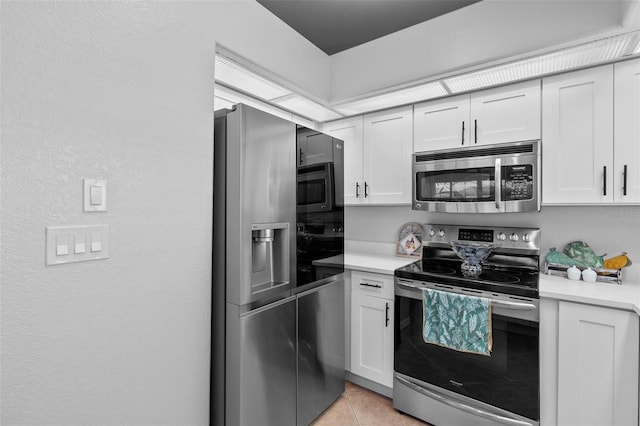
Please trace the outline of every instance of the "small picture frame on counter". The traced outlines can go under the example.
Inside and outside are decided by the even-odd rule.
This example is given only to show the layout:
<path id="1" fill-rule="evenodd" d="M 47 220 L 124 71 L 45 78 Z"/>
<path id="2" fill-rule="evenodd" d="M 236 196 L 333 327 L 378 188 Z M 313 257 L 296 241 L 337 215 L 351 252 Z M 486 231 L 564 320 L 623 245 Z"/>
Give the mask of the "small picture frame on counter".
<path id="1" fill-rule="evenodd" d="M 422 225 L 415 222 L 409 222 L 402 225 L 399 231 L 396 252 L 396 256 L 407 257 L 419 259 L 422 257 L 422 242 L 423 230 Z"/>

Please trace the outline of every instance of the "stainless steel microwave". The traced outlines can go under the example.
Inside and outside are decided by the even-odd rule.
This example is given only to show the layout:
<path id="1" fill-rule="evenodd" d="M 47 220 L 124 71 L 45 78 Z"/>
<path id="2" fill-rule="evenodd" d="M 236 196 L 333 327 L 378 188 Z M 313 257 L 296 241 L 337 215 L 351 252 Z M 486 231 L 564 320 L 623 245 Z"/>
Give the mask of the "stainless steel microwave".
<path id="1" fill-rule="evenodd" d="M 478 213 L 531 212 L 540 210 L 540 160 L 540 140 L 527 141 L 419 152 L 413 155 L 413 209 L 437 212 Z"/>

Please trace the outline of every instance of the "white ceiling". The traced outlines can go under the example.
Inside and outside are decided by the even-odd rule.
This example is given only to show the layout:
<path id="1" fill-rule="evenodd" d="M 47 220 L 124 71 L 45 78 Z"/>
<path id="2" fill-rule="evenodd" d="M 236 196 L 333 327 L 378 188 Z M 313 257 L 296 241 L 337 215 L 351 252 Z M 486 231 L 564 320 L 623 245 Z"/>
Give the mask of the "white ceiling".
<path id="1" fill-rule="evenodd" d="M 640 29 L 640 0 L 484 0 L 331 56 L 330 104 L 334 104 L 369 96 L 385 91 L 457 74 L 526 56 L 598 39 L 608 35 L 618 34 Z"/>

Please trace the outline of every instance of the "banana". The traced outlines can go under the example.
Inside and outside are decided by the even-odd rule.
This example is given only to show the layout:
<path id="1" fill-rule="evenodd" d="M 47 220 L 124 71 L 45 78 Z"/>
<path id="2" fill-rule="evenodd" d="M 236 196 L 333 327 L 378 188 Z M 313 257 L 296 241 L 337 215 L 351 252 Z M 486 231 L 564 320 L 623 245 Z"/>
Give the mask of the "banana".
<path id="1" fill-rule="evenodd" d="M 626 252 L 622 252 L 620 255 L 604 260 L 604 267 L 608 269 L 620 269 L 627 266 L 630 266 L 631 262 L 628 258 Z"/>

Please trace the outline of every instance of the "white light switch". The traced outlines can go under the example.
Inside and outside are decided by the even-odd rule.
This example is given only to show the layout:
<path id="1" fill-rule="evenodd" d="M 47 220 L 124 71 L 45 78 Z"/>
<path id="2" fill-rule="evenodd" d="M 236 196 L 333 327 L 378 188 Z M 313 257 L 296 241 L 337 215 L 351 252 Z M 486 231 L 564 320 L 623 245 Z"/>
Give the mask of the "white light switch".
<path id="1" fill-rule="evenodd" d="M 74 253 L 77 254 L 81 254 L 86 252 L 86 236 L 84 233 L 80 233 L 75 235 L 74 242 Z"/>
<path id="2" fill-rule="evenodd" d="M 102 204 L 102 187 L 98 186 L 91 186 L 90 189 L 90 204 L 93 205 L 98 206 Z"/>
<path id="3" fill-rule="evenodd" d="M 94 252 L 98 252 L 102 250 L 102 238 L 101 234 L 97 233 L 95 233 L 91 235 L 91 251 Z"/>
<path id="4" fill-rule="evenodd" d="M 104 259 L 109 257 L 109 225 L 91 225 L 89 226 L 72 226 L 50 227 L 46 227 L 46 265 L 53 265 L 76 262 Z"/>
<path id="5" fill-rule="evenodd" d="M 69 254 L 69 236 L 67 235 L 60 235 L 56 237 L 55 248 L 56 256 L 64 256 Z"/>
<path id="6" fill-rule="evenodd" d="M 88 179 L 83 179 L 84 195 L 84 212 L 106 211 L 107 207 L 106 203 L 107 201 L 107 195 L 106 191 L 107 185 L 106 180 Z"/>

